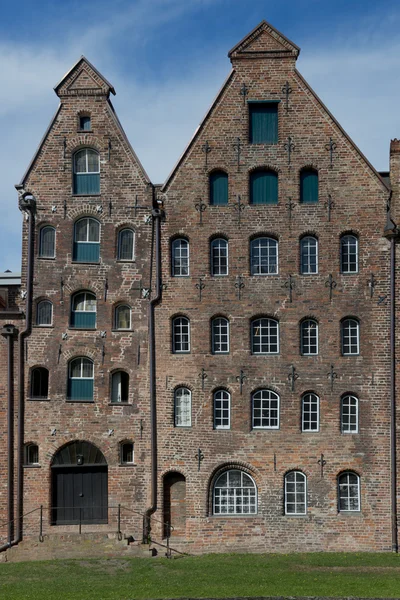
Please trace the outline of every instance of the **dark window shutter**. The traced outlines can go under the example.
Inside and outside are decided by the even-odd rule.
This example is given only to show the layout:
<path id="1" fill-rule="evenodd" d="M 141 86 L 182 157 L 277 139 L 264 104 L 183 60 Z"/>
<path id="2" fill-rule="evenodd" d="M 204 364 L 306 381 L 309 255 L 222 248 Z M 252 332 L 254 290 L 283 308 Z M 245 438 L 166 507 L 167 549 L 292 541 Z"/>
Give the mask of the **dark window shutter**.
<path id="1" fill-rule="evenodd" d="M 274 144 L 278 142 L 278 104 L 274 102 L 268 103 L 264 103 L 249 103 L 249 125 L 250 129 L 249 134 L 249 139 L 250 143 L 257 144 L 263 143 L 266 144 Z"/>
<path id="2" fill-rule="evenodd" d="M 318 172 L 313 170 L 303 170 L 300 175 L 300 203 L 318 203 Z"/>
<path id="3" fill-rule="evenodd" d="M 210 205 L 224 205 L 228 204 L 228 175 L 222 171 L 218 171 L 210 174 Z"/>
<path id="4" fill-rule="evenodd" d="M 272 171 L 256 171 L 250 174 L 250 204 L 278 204 L 278 179 L 277 174 Z"/>

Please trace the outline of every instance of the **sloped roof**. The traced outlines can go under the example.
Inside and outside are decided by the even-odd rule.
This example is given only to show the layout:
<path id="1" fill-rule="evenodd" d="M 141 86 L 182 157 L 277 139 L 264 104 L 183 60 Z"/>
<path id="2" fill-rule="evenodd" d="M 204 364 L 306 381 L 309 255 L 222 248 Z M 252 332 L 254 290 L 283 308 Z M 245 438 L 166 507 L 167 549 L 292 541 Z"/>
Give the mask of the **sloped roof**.
<path id="1" fill-rule="evenodd" d="M 300 53 L 300 48 L 264 19 L 248 34 L 231 49 L 228 53 L 229 58 L 246 54 L 267 55 L 276 54 L 282 52 L 287 52 L 292 54 L 297 58 Z M 257 44 L 257 40 L 264 35 L 264 40 Z"/>
<path id="2" fill-rule="evenodd" d="M 83 54 L 78 61 L 74 64 L 56 85 L 54 89 L 57 95 L 59 90 L 68 79 L 70 79 L 74 72 L 78 70 L 81 65 L 86 64 L 97 76 L 103 83 L 107 89 L 108 94 L 110 91 L 113 95 L 117 95 L 113 86 L 96 68 Z"/>

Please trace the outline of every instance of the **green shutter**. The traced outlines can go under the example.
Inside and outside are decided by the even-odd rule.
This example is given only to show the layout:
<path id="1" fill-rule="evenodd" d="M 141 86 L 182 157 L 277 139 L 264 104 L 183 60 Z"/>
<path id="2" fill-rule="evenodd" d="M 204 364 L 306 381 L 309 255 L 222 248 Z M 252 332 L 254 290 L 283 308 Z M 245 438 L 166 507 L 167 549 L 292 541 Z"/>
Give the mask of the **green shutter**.
<path id="1" fill-rule="evenodd" d="M 71 314 L 71 327 L 90 329 L 96 328 L 96 312 L 85 312 L 81 311 L 75 312 L 74 310 Z"/>
<path id="2" fill-rule="evenodd" d="M 277 174 L 272 171 L 256 171 L 250 174 L 250 204 L 278 204 L 278 179 Z"/>
<path id="3" fill-rule="evenodd" d="M 78 242 L 74 242 L 73 260 L 77 262 L 99 262 L 100 252 L 100 243 Z"/>
<path id="4" fill-rule="evenodd" d="M 100 194 L 100 173 L 81 173 L 79 174 L 74 174 L 74 194 L 91 195 Z"/>
<path id="5" fill-rule="evenodd" d="M 313 170 L 303 170 L 300 175 L 300 203 L 318 203 L 318 172 Z"/>
<path id="6" fill-rule="evenodd" d="M 278 104 L 274 102 L 269 103 L 249 103 L 249 124 L 250 128 L 249 135 L 250 143 L 257 144 L 263 143 L 266 144 L 274 144 L 278 142 Z"/>
<path id="7" fill-rule="evenodd" d="M 210 205 L 224 205 L 228 204 L 228 175 L 222 171 L 218 171 L 210 174 Z"/>
<path id="8" fill-rule="evenodd" d="M 68 386 L 68 400 L 93 400 L 93 379 L 74 379 L 70 378 Z"/>

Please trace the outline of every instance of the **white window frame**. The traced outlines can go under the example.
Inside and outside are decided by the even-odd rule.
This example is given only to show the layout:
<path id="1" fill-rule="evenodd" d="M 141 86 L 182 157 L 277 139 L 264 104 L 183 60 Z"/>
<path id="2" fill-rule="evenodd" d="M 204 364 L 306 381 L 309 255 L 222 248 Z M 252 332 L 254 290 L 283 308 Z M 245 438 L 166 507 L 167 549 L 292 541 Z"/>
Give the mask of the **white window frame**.
<path id="1" fill-rule="evenodd" d="M 187 317 L 183 316 L 176 316 L 172 321 L 172 350 L 174 354 L 186 354 L 190 353 L 191 349 L 191 334 L 190 321 Z M 182 322 L 179 326 L 180 330 L 179 335 L 176 331 L 177 321 L 180 320 L 185 320 L 187 323 L 188 347 L 188 350 L 177 350 L 177 334 L 181 339 L 180 345 L 182 346 L 182 335 L 183 337 L 182 329 L 183 325 Z"/>
<path id="2" fill-rule="evenodd" d="M 318 239 L 314 236 L 308 235 L 310 236 L 304 236 L 300 241 L 300 273 L 303 275 L 314 275 L 318 274 L 319 260 L 319 248 Z M 311 256 L 310 249 L 310 243 L 311 239 L 315 243 L 316 253 L 316 271 L 310 271 L 310 257 Z M 307 262 L 306 269 L 303 268 L 303 247 L 307 242 Z"/>
<path id="3" fill-rule="evenodd" d="M 96 219 L 91 217 L 84 217 L 75 221 L 74 228 L 74 243 L 85 243 L 100 244 L 101 226 L 100 222 Z M 77 230 L 76 225 L 82 221 L 86 221 L 86 240 L 76 240 L 77 234 Z M 90 221 L 95 221 L 98 225 L 98 240 L 95 241 L 88 239 L 90 235 Z"/>
<path id="4" fill-rule="evenodd" d="M 285 487 L 284 491 L 285 501 L 284 508 L 285 506 L 285 516 L 305 516 L 307 513 L 307 477 L 303 472 L 296 470 L 289 472 L 285 474 L 284 483 Z M 297 491 L 297 484 L 302 481 L 304 484 L 304 492 Z M 288 494 L 294 494 L 294 502 L 288 502 Z M 288 485 L 293 483 L 294 487 L 294 492 L 288 491 Z M 295 480 L 292 482 L 288 481 L 288 477 L 291 475 L 295 475 Z M 293 512 L 288 510 L 288 505 L 294 505 L 295 511 Z M 298 505 L 301 505 L 304 504 L 304 510 L 299 512 Z M 305 494 L 304 495 L 304 502 L 298 499 L 298 496 Z M 297 477 L 299 474 L 301 477 L 301 481 L 297 481 Z"/>
<path id="5" fill-rule="evenodd" d="M 318 395 L 313 392 L 306 392 L 302 397 L 301 401 L 302 417 L 302 432 L 318 433 L 320 428 L 320 399 Z M 307 401 L 309 408 L 309 415 L 316 415 L 316 419 L 308 418 L 308 426 L 306 425 L 305 414 L 305 405 Z M 312 408 L 312 404 L 316 404 L 316 411 Z M 316 427 L 311 427 L 309 426 L 314 423 L 316 423 Z"/>
<path id="6" fill-rule="evenodd" d="M 345 471 L 338 476 L 338 512 L 350 513 L 357 512 L 361 512 L 361 504 L 360 481 L 360 476 L 353 471 Z M 349 492 L 350 492 L 349 487 L 356 484 L 349 484 L 349 477 L 351 474 L 357 478 L 357 496 L 351 496 Z M 350 500 L 353 498 L 357 498 L 357 508 L 350 508 Z M 348 504 L 348 508 L 341 509 L 341 502 L 343 498 Z M 347 477 L 347 483 L 341 483 L 342 478 Z M 347 487 L 347 493 L 342 495 L 342 492 L 345 487 Z"/>
<path id="7" fill-rule="evenodd" d="M 251 321 L 251 353 L 254 355 L 275 355 L 279 354 L 280 348 L 280 336 L 279 321 L 275 319 L 268 317 L 260 317 Z M 262 346 L 266 344 L 262 344 L 263 331 L 266 327 L 268 334 L 267 333 L 268 341 L 266 345 L 270 348 L 272 344 L 270 340 L 271 334 L 270 332 L 271 328 L 271 323 L 276 324 L 277 334 L 277 347 L 276 351 L 269 351 L 265 352 L 261 351 Z M 257 327 L 261 328 L 258 336 L 254 336 L 254 331 L 257 321 L 261 323 Z M 256 337 L 260 337 L 260 341 L 258 345 L 260 347 L 260 351 L 255 351 L 255 341 Z M 268 324 L 263 326 L 260 321 L 268 321 Z"/>
<path id="8" fill-rule="evenodd" d="M 319 351 L 319 326 L 318 322 L 314 319 L 304 319 L 300 324 L 300 342 L 301 354 L 304 356 L 314 356 L 318 355 Z M 307 323 L 315 325 L 316 348 L 316 352 L 305 352 L 305 346 L 308 346 L 309 349 L 311 345 L 310 340 L 311 337 L 308 331 L 307 338 L 307 345 L 304 344 L 304 331 Z M 309 326 L 308 324 L 308 330 Z"/>
<path id="9" fill-rule="evenodd" d="M 175 427 L 191 427 L 192 423 L 192 393 L 190 389 L 186 387 L 182 386 L 174 389 L 174 423 Z M 187 405 L 186 409 L 183 411 L 180 405 L 178 409 L 178 400 L 182 401 L 183 397 Z M 183 391 L 186 393 L 178 395 L 178 392 Z"/>
<path id="10" fill-rule="evenodd" d="M 76 357 L 72 359 L 71 359 L 69 363 L 69 378 L 72 379 L 77 379 L 94 380 L 94 362 L 90 359 L 87 357 Z M 87 362 L 91 364 L 92 372 L 92 376 L 88 377 L 84 377 L 82 376 L 83 368 L 83 362 L 84 360 L 89 361 Z M 73 376 L 72 373 L 72 365 L 76 360 L 80 360 L 80 376 Z"/>
<path id="11" fill-rule="evenodd" d="M 252 429 L 273 429 L 278 430 L 280 427 L 280 396 L 274 391 L 267 389 L 261 389 L 253 392 L 251 397 L 252 405 Z M 276 420 L 278 424 L 274 425 L 255 425 L 255 418 L 256 420 L 255 411 L 260 411 L 260 417 L 256 418 L 261 420 L 261 424 L 264 420 L 271 422 L 273 418 L 270 413 L 276 410 L 277 414 Z M 277 407 L 275 408 L 271 407 L 271 403 L 277 401 Z M 255 408 L 255 401 L 260 401 L 260 407 Z M 263 415 L 267 409 L 269 414 L 268 418 L 263 416 Z M 263 393 L 267 393 L 270 397 L 262 397 Z M 260 399 L 255 397 L 260 394 L 261 395 Z"/>
<path id="12" fill-rule="evenodd" d="M 123 262 L 131 262 L 135 260 L 135 232 L 132 228 L 128 227 L 125 227 L 118 231 L 117 257 L 117 260 Z M 127 231 L 128 231 L 132 233 L 132 250 L 131 257 L 129 258 L 121 258 L 121 243 L 122 245 L 121 238 L 122 234 Z"/>
<path id="13" fill-rule="evenodd" d="M 228 241 L 224 238 L 216 238 L 211 241 L 210 248 L 210 257 L 211 275 L 217 277 L 224 277 L 229 275 L 229 246 Z M 221 272 L 221 253 L 220 251 L 222 247 L 220 244 L 222 241 L 226 249 L 226 272 Z M 216 250 L 217 254 L 216 258 L 218 263 L 218 268 L 216 271 L 214 268 L 214 250 Z"/>
<path id="14" fill-rule="evenodd" d="M 129 402 L 130 384 L 130 380 L 129 373 L 121 369 L 112 372 L 111 375 L 111 399 L 110 397 L 111 404 L 116 405 L 121 404 L 125 404 Z M 127 380 L 127 398 L 123 400 L 122 398 L 123 378 L 123 373 Z M 119 387 L 119 391 L 117 394 L 117 398 L 114 397 L 114 389 Z M 119 377 L 119 382 L 117 381 L 117 377 Z"/>
<path id="15" fill-rule="evenodd" d="M 360 354 L 360 325 L 359 321 L 355 318 L 351 317 L 345 317 L 341 322 L 341 351 L 343 356 L 356 356 Z M 357 326 L 357 352 L 348 351 L 350 352 L 345 352 L 345 338 L 351 340 L 352 338 L 351 334 L 351 330 L 355 326 L 351 324 L 356 322 Z M 350 335 L 347 333 L 345 337 L 345 324 L 349 322 L 349 324 L 346 328 L 347 332 L 350 326 Z M 353 344 L 351 343 L 346 344 L 351 348 Z"/>
<path id="16" fill-rule="evenodd" d="M 99 174 L 100 172 L 100 154 L 94 148 L 88 147 L 87 148 L 83 148 L 79 150 L 74 153 L 74 173 L 75 175 L 84 174 Z M 89 171 L 88 168 L 88 151 L 93 152 L 98 158 L 98 171 Z M 77 171 L 77 161 L 76 159 L 77 155 L 83 153 L 81 152 L 85 152 L 85 162 L 86 170 L 84 171 Z"/>
<path id="17" fill-rule="evenodd" d="M 73 295 L 72 300 L 72 312 L 76 312 L 95 313 L 97 314 L 97 299 L 95 294 L 91 292 L 81 291 L 83 292 L 77 292 Z M 75 309 L 76 299 L 79 295 L 84 295 L 84 299 L 83 304 L 84 308 L 82 309 Z M 88 296 L 90 296 L 94 298 L 95 302 L 94 306 L 94 310 L 87 309 L 88 301 Z"/>
<path id="18" fill-rule="evenodd" d="M 230 323 L 228 319 L 224 317 L 216 317 L 211 320 L 212 353 L 213 355 L 222 354 L 229 354 L 230 350 Z M 222 331 L 223 326 L 221 322 L 224 322 L 226 327 L 227 345 L 227 350 L 217 350 L 216 348 L 218 343 L 216 340 L 224 335 Z M 218 333 L 215 332 L 215 328 L 218 328 Z M 218 344 L 222 345 L 221 340 Z M 220 323 L 217 325 L 217 321 Z"/>
<path id="19" fill-rule="evenodd" d="M 251 240 L 250 245 L 250 270 L 252 276 L 264 276 L 277 275 L 279 272 L 279 245 L 278 240 L 272 237 L 268 237 L 260 236 L 262 237 L 257 237 Z M 264 273 L 259 272 L 262 268 L 260 252 L 258 250 L 258 260 L 257 265 L 254 265 L 254 261 L 255 247 L 256 243 L 260 244 L 263 241 L 268 241 L 268 243 L 264 246 L 268 249 L 267 254 L 267 260 L 268 264 L 267 266 L 268 272 Z M 276 270 L 274 271 L 270 270 L 270 247 L 272 246 L 271 242 L 273 242 L 276 249 Z"/>
<path id="20" fill-rule="evenodd" d="M 24 466 L 35 466 L 40 464 L 39 447 L 39 445 L 32 442 L 26 444 L 24 450 L 25 455 L 24 460 Z M 30 449 L 33 448 L 33 447 L 37 449 L 37 456 L 38 460 L 36 461 L 30 461 L 29 458 Z"/>
<path id="21" fill-rule="evenodd" d="M 172 277 L 190 277 L 190 245 L 189 241 L 185 238 L 177 238 L 172 241 L 171 247 L 171 273 Z M 183 274 L 181 273 L 182 269 L 182 264 L 181 246 L 177 243 L 181 244 L 183 241 L 187 246 L 187 273 Z M 179 274 L 177 271 L 175 264 L 175 252 L 179 249 Z"/>
<path id="22" fill-rule="evenodd" d="M 227 390 L 221 389 L 215 391 L 213 395 L 214 413 L 214 429 L 230 429 L 231 398 L 231 394 Z M 222 422 L 227 419 L 228 423 L 223 425 Z M 218 418 L 216 412 L 220 410 L 220 415 Z M 226 401 L 228 403 L 227 407 L 223 406 Z"/>
<path id="23" fill-rule="evenodd" d="M 257 514 L 258 502 L 258 492 L 256 484 L 253 478 L 247 473 L 238 469 L 231 469 L 221 473 L 214 483 L 212 492 L 213 496 L 213 515 L 225 517 L 230 516 L 251 516 Z M 241 487 L 229 487 L 230 474 L 233 470 L 241 473 Z M 243 510 L 243 499 L 246 497 L 253 500 L 248 505 L 250 509 L 248 512 L 238 511 L 239 506 Z M 218 486 L 218 481 L 226 474 L 227 476 L 227 485 L 223 486 Z M 243 486 L 243 475 L 249 478 L 254 486 Z M 221 507 L 225 509 L 233 506 L 233 511 L 229 512 L 226 510 L 221 511 Z M 254 492 L 247 495 L 244 490 L 251 490 Z M 221 502 L 225 495 L 227 502 Z M 215 490 L 221 490 L 217 495 Z M 228 502 L 230 498 L 233 502 Z M 222 490 L 226 490 L 224 494 Z"/>
<path id="24" fill-rule="evenodd" d="M 345 234 L 340 239 L 340 269 L 342 274 L 357 274 L 359 271 L 359 242 L 358 237 L 353 234 Z M 349 270 L 349 265 L 350 263 L 347 259 L 347 264 L 345 267 L 344 260 L 344 254 L 343 250 L 346 243 L 347 245 L 347 257 L 351 256 L 350 255 L 349 250 L 350 246 L 349 242 L 350 238 L 356 242 L 355 244 L 356 270 Z"/>
<path id="25" fill-rule="evenodd" d="M 132 309 L 130 305 L 124 304 L 119 304 L 115 307 L 114 316 L 114 327 L 116 331 L 130 331 L 132 328 Z M 129 309 L 129 327 L 125 328 L 121 327 L 118 327 L 118 315 L 121 308 L 125 308 Z"/>
<path id="26" fill-rule="evenodd" d="M 358 397 L 353 394 L 346 394 L 341 397 L 340 411 L 341 425 L 341 432 L 346 435 L 357 434 L 359 433 L 359 401 Z M 351 400 L 353 400 L 355 400 L 355 415 L 356 419 L 355 424 L 355 429 L 351 429 L 351 416 L 354 416 L 351 411 L 352 407 Z M 351 401 L 346 404 L 348 408 L 348 412 L 346 416 L 348 417 L 348 421 L 347 428 L 345 428 L 344 419 L 344 402 L 349 399 Z"/>

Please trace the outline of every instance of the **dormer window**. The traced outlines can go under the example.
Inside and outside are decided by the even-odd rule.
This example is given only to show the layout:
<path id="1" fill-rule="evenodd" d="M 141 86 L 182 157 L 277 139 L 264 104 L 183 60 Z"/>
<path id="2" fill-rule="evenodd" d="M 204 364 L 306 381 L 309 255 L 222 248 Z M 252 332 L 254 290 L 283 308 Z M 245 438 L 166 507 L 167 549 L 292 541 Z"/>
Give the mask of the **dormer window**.
<path id="1" fill-rule="evenodd" d="M 91 117 L 87 115 L 83 116 L 80 116 L 79 119 L 79 129 L 82 131 L 91 131 Z"/>

